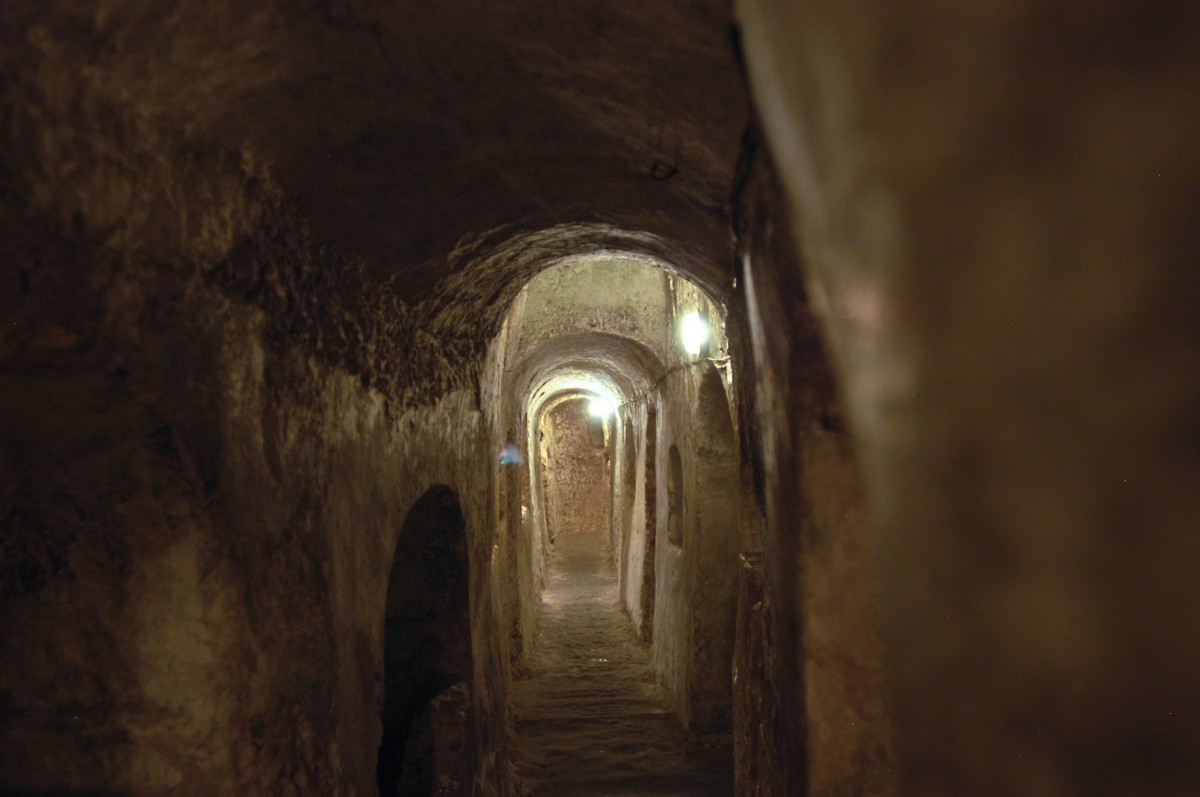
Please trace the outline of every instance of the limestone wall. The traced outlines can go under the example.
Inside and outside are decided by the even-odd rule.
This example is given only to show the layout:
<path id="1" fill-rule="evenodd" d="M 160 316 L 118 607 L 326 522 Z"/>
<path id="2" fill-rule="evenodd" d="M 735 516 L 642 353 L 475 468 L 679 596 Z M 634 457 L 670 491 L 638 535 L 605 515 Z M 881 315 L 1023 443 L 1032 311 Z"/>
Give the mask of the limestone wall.
<path id="1" fill-rule="evenodd" d="M 314 247 L 303 225 L 263 178 L 230 154 L 190 146 L 94 97 L 57 107 L 43 134 L 59 142 L 24 160 L 9 187 L 29 203 L 5 203 L 2 219 L 8 242 L 2 300 L 8 314 L 0 349 L 4 372 L 3 623 L 6 630 L 0 677 L 7 718 L 0 732 L 0 789 L 38 791 L 109 790 L 132 794 L 370 793 L 379 733 L 383 605 L 391 553 L 410 504 L 432 483 L 449 484 L 460 496 L 471 542 L 473 676 L 470 756 L 488 791 L 503 789 L 506 636 L 496 631 L 490 585 L 491 518 L 488 471 L 492 418 L 480 409 L 473 383 L 479 364 L 414 333 L 409 310 L 385 290 L 362 283 L 354 263 Z M 64 65 L 50 61 L 38 79 L 55 83 Z"/>
<path id="2" fill-rule="evenodd" d="M 740 509 L 736 434 L 729 396 L 723 311 L 694 287 L 678 280 L 674 287 L 672 322 L 667 326 L 673 360 L 651 397 L 656 424 L 654 594 L 652 656 L 660 682 L 674 694 L 683 722 L 700 731 L 724 730 L 730 724 L 730 693 Z M 704 309 L 711 321 L 713 336 L 709 358 L 687 355 L 676 338 L 678 319 L 697 308 Z M 676 490 L 672 488 L 672 449 L 676 451 L 681 468 Z M 678 541 L 672 541 L 672 527 L 679 529 Z"/>
<path id="3" fill-rule="evenodd" d="M 807 292 L 827 334 L 863 472 L 881 589 L 887 677 L 904 793 L 922 795 L 1185 795 L 1195 790 L 1200 728 L 1178 718 L 1197 715 L 1200 642 L 1196 627 L 1200 463 L 1196 397 L 1200 394 L 1196 201 L 1200 116 L 1195 102 L 1200 20 L 1188 3 L 938 3 L 780 3 L 738 2 L 752 90 L 786 195 Z M 816 428 L 806 454 L 802 426 L 789 434 L 801 461 L 779 465 L 781 479 L 823 462 L 841 471 L 841 440 Z M 811 504 L 814 524 L 836 507 Z M 785 316 L 763 326 L 785 328 Z"/>
<path id="4" fill-rule="evenodd" d="M 739 743 L 739 781 L 759 794 L 794 793 L 806 787 L 813 794 L 896 794 L 897 784 L 882 646 L 877 555 L 868 528 L 856 447 L 845 418 L 821 329 L 804 291 L 768 155 L 751 144 L 738 205 L 738 226 L 754 360 L 756 424 L 760 436 L 766 517 L 761 556 L 748 560 L 743 593 L 738 711 L 758 722 L 744 725 Z"/>

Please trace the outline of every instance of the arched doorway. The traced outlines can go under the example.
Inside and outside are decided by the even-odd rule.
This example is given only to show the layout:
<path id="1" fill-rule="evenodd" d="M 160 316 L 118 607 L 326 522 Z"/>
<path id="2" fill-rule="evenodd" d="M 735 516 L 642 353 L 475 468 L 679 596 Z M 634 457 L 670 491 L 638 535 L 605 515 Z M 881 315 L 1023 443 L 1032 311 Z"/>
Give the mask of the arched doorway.
<path id="1" fill-rule="evenodd" d="M 469 580 L 465 523 L 456 492 L 447 486 L 437 485 L 426 491 L 410 510 L 401 529 L 390 573 L 385 616 L 383 734 L 377 765 L 377 782 L 381 797 L 432 795 L 438 779 L 462 781 L 464 765 L 467 693 L 472 668 L 468 598 Z"/>

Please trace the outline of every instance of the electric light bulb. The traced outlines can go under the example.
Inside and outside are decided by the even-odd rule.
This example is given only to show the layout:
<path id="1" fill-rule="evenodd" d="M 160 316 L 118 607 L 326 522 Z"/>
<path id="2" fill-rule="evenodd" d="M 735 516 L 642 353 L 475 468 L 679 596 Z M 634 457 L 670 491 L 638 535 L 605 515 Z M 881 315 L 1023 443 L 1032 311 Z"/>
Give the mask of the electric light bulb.
<path id="1" fill-rule="evenodd" d="M 590 400 L 588 407 L 589 414 L 597 418 L 608 418 L 614 411 L 612 404 L 606 399 L 598 397 Z"/>
<path id="2" fill-rule="evenodd" d="M 692 355 L 699 355 L 709 337 L 709 328 L 698 311 L 693 311 L 682 318 L 680 325 L 680 335 L 685 351 Z"/>

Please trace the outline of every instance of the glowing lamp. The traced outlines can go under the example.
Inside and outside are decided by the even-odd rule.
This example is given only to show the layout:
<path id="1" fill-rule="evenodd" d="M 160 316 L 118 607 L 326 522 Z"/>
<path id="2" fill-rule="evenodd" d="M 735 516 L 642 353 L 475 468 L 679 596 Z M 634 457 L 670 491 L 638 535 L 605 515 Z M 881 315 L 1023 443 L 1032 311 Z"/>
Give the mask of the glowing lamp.
<path id="1" fill-rule="evenodd" d="M 606 399 L 598 397 L 590 400 L 588 407 L 588 411 L 591 416 L 596 418 L 603 419 L 608 417 L 613 414 L 614 410 L 613 405 Z"/>
<path id="2" fill-rule="evenodd" d="M 707 323 L 698 311 L 693 311 L 683 317 L 680 323 L 680 337 L 684 348 L 687 353 L 694 356 L 700 355 L 709 338 L 710 331 Z"/>

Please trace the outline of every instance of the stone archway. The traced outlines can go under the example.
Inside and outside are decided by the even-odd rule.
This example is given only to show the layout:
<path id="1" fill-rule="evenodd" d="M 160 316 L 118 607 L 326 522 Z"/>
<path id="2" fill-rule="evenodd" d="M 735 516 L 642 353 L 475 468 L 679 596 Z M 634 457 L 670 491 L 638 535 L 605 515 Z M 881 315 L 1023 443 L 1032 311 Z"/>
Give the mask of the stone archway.
<path id="1" fill-rule="evenodd" d="M 399 536 L 389 578 L 384 635 L 384 695 L 382 715 L 383 734 L 375 776 L 381 797 L 433 794 L 437 778 L 461 781 L 463 774 L 468 686 L 472 668 L 468 598 L 469 580 L 465 522 L 456 492 L 445 485 L 434 485 L 411 507 Z"/>

